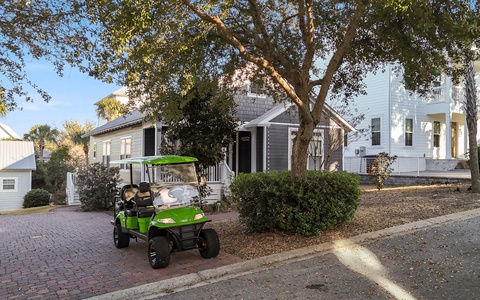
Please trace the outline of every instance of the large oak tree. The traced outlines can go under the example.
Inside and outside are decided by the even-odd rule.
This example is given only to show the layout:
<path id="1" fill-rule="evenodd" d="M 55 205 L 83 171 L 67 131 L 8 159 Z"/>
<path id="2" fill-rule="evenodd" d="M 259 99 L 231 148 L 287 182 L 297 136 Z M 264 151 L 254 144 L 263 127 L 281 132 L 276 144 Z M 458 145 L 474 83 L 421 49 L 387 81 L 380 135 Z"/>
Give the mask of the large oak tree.
<path id="1" fill-rule="evenodd" d="M 278 0 L 194 1 L 182 0 L 168 1 L 103 0 L 92 2 L 91 11 L 101 31 L 104 51 L 96 56 L 102 58 L 90 74 L 98 77 L 125 72 L 125 80 L 133 97 L 147 99 L 146 108 L 152 110 L 168 110 L 170 93 L 183 94 L 203 77 L 222 78 L 247 65 L 255 65 L 253 76 L 267 76 L 275 89 L 284 96 L 278 100 L 293 102 L 297 107 L 300 127 L 293 145 L 292 171 L 295 176 L 302 174 L 306 168 L 308 147 L 314 129 L 320 122 L 323 106 L 329 94 L 341 95 L 348 99 L 362 91 L 362 80 L 367 72 L 381 71 L 385 63 L 397 63 L 403 67 L 407 85 L 412 89 L 425 90 L 439 69 L 446 70 L 458 59 L 458 49 L 465 49 L 465 43 L 471 43 L 473 31 L 463 30 L 472 24 L 470 1 L 448 0 L 429 1 L 425 0 L 356 0 L 298 1 Z"/>

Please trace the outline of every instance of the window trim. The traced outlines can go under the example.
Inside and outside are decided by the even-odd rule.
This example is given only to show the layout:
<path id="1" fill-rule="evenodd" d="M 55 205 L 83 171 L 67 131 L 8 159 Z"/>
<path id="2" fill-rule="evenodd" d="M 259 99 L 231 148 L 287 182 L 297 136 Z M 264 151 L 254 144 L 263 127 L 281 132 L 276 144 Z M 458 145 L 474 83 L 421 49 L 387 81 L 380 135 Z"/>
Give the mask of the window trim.
<path id="1" fill-rule="evenodd" d="M 0 192 L 7 192 L 5 193 L 12 192 L 18 192 L 18 177 L 0 177 Z M 14 180 L 14 188 L 12 189 L 4 189 L 4 180 Z"/>
<path id="2" fill-rule="evenodd" d="M 120 138 L 120 154 L 119 158 L 122 159 L 131 158 L 132 148 L 132 140 L 131 136 L 127 137 Z M 120 169 L 129 169 L 130 164 L 120 164 Z"/>
<path id="3" fill-rule="evenodd" d="M 102 159 L 102 163 L 107 167 L 111 166 L 110 165 L 111 147 L 111 140 L 106 140 L 104 141 L 103 141 Z M 106 147 L 107 143 L 110 146 Z"/>
<path id="4" fill-rule="evenodd" d="M 93 159 L 96 159 L 97 157 L 97 142 L 94 142 L 92 148 L 92 155 Z"/>
<path id="5" fill-rule="evenodd" d="M 259 94 L 251 91 L 253 83 L 252 82 L 248 82 L 247 87 L 247 96 L 250 97 L 261 98 L 265 98 L 268 96 L 265 94 Z M 265 84 L 264 85 L 265 87 Z"/>
<path id="6" fill-rule="evenodd" d="M 321 141 L 320 153 L 320 157 L 321 159 L 320 164 L 322 163 L 324 158 L 325 158 L 325 134 L 323 129 L 314 128 L 314 134 L 312 138 L 312 140 L 316 140 Z M 294 132 L 298 132 L 298 128 L 296 127 L 289 127 L 288 130 L 288 170 L 291 170 L 291 166 L 292 162 L 291 159 L 293 151 L 292 150 L 293 144 Z M 307 159 L 307 170 L 314 170 L 309 168 L 310 167 L 310 154 Z M 319 135 L 315 135 L 318 134 L 319 132 Z M 320 170 L 322 169 L 321 167 Z"/>
<path id="7" fill-rule="evenodd" d="M 414 119 L 412 118 L 405 118 L 405 126 L 404 130 L 405 140 L 404 142 L 406 147 L 413 147 L 413 142 L 414 124 Z M 408 131 L 408 121 L 411 121 L 411 131 Z M 407 144 L 407 136 L 410 135 L 410 144 L 411 145 Z"/>
<path id="8" fill-rule="evenodd" d="M 439 121 L 433 121 L 433 131 L 432 129 L 433 135 L 433 146 L 434 148 L 438 148 L 440 147 L 441 129 L 441 122 Z M 436 122 L 438 125 L 438 133 L 435 132 L 435 126 Z M 436 142 L 435 137 L 437 136 L 438 138 L 438 144 L 436 147 Z"/>
<path id="9" fill-rule="evenodd" d="M 381 117 L 373 117 L 375 118 L 371 118 L 371 146 L 381 146 L 381 140 L 382 142 L 381 135 Z M 378 119 L 379 121 L 378 127 L 379 126 L 378 130 L 374 131 L 373 129 L 374 129 L 373 121 L 375 120 Z M 374 139 L 373 135 L 374 133 L 378 133 L 379 135 L 379 139 L 378 144 L 374 143 Z"/>

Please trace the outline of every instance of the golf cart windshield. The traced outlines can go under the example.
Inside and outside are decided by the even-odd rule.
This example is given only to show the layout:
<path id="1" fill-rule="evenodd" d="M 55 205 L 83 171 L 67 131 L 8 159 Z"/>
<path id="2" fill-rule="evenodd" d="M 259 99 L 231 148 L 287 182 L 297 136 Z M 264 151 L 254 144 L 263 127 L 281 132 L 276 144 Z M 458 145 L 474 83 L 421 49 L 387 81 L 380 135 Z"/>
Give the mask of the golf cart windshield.
<path id="1" fill-rule="evenodd" d="M 163 185 L 173 183 L 171 184 L 186 183 L 197 183 L 197 176 L 195 171 L 195 167 L 193 163 L 181 163 L 183 164 L 163 165 L 152 165 L 154 177 L 155 177 L 152 183 L 153 184 Z"/>

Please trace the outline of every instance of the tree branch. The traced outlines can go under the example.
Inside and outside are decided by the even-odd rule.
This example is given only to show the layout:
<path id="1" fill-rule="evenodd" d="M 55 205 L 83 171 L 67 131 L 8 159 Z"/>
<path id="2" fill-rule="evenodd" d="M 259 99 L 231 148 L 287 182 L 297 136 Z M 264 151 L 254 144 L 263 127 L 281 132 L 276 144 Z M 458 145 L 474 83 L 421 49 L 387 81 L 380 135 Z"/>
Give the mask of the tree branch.
<path id="1" fill-rule="evenodd" d="M 320 120 L 321 114 L 325 100 L 332 82 L 335 73 L 341 65 L 344 55 L 350 47 L 365 11 L 370 2 L 369 0 L 358 0 L 355 12 L 346 30 L 345 35 L 339 46 L 333 55 L 327 66 L 324 77 L 322 79 L 322 84 L 313 109 L 312 112 L 313 118 L 317 124 Z"/>
<path id="2" fill-rule="evenodd" d="M 303 112 L 303 114 L 310 115 L 310 112 L 308 106 L 308 102 L 304 103 L 286 79 L 282 77 L 275 67 L 273 67 L 269 61 L 255 56 L 249 53 L 240 41 L 228 31 L 228 29 L 220 18 L 205 13 L 201 11 L 193 4 L 187 0 L 182 0 L 183 3 L 196 15 L 204 21 L 214 24 L 220 33 L 227 42 L 239 51 L 240 56 L 247 61 L 251 62 L 265 69 L 272 77 L 285 91 L 287 95 Z"/>

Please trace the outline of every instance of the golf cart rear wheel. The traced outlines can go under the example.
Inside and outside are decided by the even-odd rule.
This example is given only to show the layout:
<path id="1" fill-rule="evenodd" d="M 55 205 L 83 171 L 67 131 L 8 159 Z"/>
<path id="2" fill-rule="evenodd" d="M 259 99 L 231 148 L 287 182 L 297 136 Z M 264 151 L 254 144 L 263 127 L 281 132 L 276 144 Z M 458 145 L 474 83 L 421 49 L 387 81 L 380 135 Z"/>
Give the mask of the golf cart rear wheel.
<path id="1" fill-rule="evenodd" d="M 155 237 L 149 240 L 148 245 L 148 257 L 150 265 L 154 269 L 164 268 L 168 266 L 170 261 L 170 250 L 168 241 L 166 237 L 160 236 L 159 237 Z"/>
<path id="2" fill-rule="evenodd" d="M 119 223 L 114 226 L 113 235 L 114 243 L 117 249 L 118 248 L 124 248 L 129 246 L 129 242 L 130 240 L 129 236 L 121 231 L 121 226 Z"/>
<path id="3" fill-rule="evenodd" d="M 219 254 L 220 248 L 220 244 L 218 236 L 215 230 L 210 228 L 201 231 L 198 243 L 199 252 L 202 257 L 207 259 L 215 257 Z"/>

